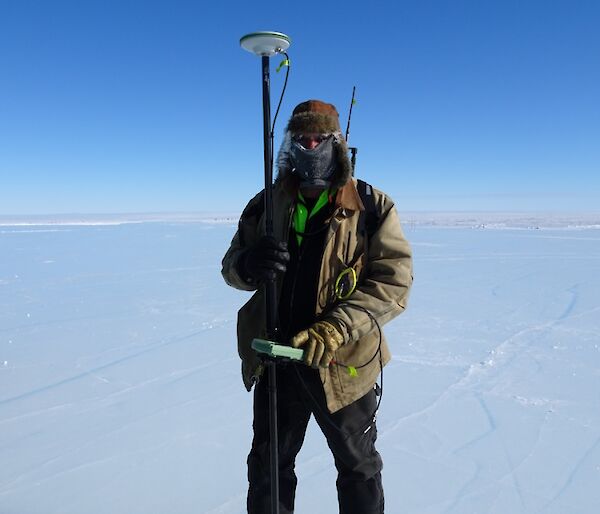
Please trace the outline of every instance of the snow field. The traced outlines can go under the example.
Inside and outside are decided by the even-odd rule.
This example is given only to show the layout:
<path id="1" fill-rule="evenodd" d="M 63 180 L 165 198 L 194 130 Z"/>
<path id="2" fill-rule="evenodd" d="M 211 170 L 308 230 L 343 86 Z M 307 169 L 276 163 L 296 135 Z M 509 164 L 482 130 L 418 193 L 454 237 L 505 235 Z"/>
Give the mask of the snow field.
<path id="1" fill-rule="evenodd" d="M 245 461 L 251 438 L 251 397 L 242 387 L 235 344 L 235 316 L 249 294 L 226 287 L 220 276 L 220 260 L 236 227 L 230 224 L 164 222 L 93 226 L 3 227 L 0 240 L 0 512 L 10 514 L 243 513 L 245 502 Z M 416 224 L 404 226 L 415 253 L 415 282 L 408 311 L 384 328 L 394 357 L 384 372 L 384 399 L 378 419 L 379 449 L 383 456 L 387 512 L 413 514 L 469 513 L 514 514 L 593 514 L 600 504 L 600 267 L 600 231 L 592 229 L 490 230 L 427 227 Z M 299 483 L 296 512 L 337 513 L 334 461 L 316 425 L 312 422 L 297 464 Z"/>

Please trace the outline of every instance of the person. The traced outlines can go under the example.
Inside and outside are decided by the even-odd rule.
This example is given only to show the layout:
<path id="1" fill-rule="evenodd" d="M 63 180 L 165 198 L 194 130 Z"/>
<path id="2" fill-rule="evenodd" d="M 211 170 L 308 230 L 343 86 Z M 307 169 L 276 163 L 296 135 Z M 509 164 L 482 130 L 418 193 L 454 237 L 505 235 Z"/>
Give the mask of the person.
<path id="1" fill-rule="evenodd" d="M 383 512 L 384 502 L 381 474 L 382 460 L 374 445 L 377 433 L 375 415 L 379 405 L 377 379 L 383 367 L 392 357 L 380 327 L 405 310 L 412 281 L 412 263 L 410 246 L 404 236 L 393 201 L 384 193 L 355 178 L 346 143 L 341 133 L 338 112 L 334 106 L 319 100 L 307 100 L 293 109 L 277 159 L 277 176 L 273 186 L 273 237 L 265 236 L 263 191 L 255 196 L 244 209 L 235 235 L 222 263 L 222 274 L 228 284 L 238 289 L 256 292 L 238 313 L 238 349 L 242 362 L 242 377 L 249 392 L 254 384 L 253 441 L 247 462 L 249 486 L 247 504 L 249 514 L 270 513 L 269 420 L 268 377 L 260 358 L 251 348 L 252 338 L 265 337 L 266 311 L 263 282 L 276 279 L 278 290 L 278 343 L 304 349 L 304 362 L 277 364 L 280 513 L 293 513 L 297 480 L 294 469 L 296 455 L 301 448 L 309 419 L 314 416 L 332 452 L 338 473 L 337 486 L 340 514 L 374 514 Z"/>

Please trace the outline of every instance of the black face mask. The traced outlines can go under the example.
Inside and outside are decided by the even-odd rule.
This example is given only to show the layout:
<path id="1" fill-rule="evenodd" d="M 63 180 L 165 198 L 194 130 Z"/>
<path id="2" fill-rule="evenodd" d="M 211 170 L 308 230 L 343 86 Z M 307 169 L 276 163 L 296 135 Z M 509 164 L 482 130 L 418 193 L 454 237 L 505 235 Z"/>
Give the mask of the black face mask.
<path id="1" fill-rule="evenodd" d="M 307 149 L 295 141 L 291 141 L 290 156 L 290 160 L 293 167 L 292 173 L 298 176 L 301 180 L 300 187 L 329 187 L 331 183 L 330 179 L 333 175 L 335 170 L 335 155 L 334 140 L 333 136 L 330 136 L 313 149 Z"/>

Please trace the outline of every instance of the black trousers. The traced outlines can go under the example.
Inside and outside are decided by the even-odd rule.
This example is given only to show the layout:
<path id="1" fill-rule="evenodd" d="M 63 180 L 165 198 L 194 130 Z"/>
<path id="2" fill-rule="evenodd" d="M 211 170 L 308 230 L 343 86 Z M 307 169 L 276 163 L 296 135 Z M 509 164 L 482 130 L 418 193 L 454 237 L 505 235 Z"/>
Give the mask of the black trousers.
<path id="1" fill-rule="evenodd" d="M 372 416 L 377 406 L 377 398 L 374 390 L 352 404 L 332 414 L 327 409 L 323 389 L 318 372 L 302 364 L 284 364 L 277 367 L 280 514 L 293 514 L 297 478 L 295 474 L 295 459 L 303 443 L 306 430 L 311 414 L 313 414 L 333 454 L 338 475 L 336 482 L 340 514 L 381 514 L 384 510 L 384 501 L 381 477 L 382 461 L 374 445 L 378 433 Z M 266 372 L 261 381 L 255 386 L 254 399 L 254 438 L 248 460 L 249 489 L 247 502 L 248 514 L 267 514 L 271 513 L 270 498 L 270 472 L 268 376 Z"/>

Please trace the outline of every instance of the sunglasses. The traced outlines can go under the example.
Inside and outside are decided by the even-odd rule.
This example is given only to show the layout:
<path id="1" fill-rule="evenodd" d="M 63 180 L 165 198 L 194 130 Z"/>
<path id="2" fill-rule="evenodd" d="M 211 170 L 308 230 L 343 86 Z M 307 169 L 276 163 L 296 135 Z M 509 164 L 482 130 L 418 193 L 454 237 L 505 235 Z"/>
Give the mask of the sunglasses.
<path id="1" fill-rule="evenodd" d="M 302 147 L 307 148 L 312 145 L 310 144 L 316 141 L 317 146 L 327 139 L 332 136 L 325 134 L 318 134 L 314 133 L 312 134 L 299 134 L 292 137 L 293 141 L 301 145 Z"/>

